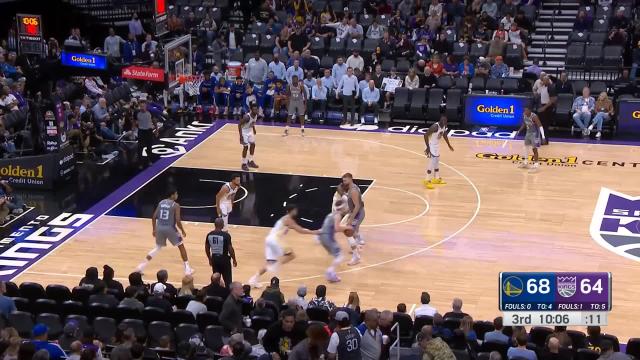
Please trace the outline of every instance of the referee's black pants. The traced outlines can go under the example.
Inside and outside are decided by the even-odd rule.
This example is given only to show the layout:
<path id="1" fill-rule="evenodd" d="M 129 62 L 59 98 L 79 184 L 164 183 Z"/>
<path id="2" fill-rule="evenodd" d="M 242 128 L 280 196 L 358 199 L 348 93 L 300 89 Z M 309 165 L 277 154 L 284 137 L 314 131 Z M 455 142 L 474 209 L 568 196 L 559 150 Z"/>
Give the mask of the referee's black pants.
<path id="1" fill-rule="evenodd" d="M 232 280 L 232 271 L 231 260 L 229 256 L 223 255 L 212 255 L 213 265 L 213 269 L 212 267 L 213 272 L 217 272 L 221 274 L 227 287 L 231 284 Z"/>
<path id="2" fill-rule="evenodd" d="M 138 158 L 141 164 L 145 161 L 142 155 L 144 147 L 146 151 L 147 156 L 146 161 L 147 163 L 151 163 L 152 150 L 153 140 L 153 129 L 138 129 Z"/>

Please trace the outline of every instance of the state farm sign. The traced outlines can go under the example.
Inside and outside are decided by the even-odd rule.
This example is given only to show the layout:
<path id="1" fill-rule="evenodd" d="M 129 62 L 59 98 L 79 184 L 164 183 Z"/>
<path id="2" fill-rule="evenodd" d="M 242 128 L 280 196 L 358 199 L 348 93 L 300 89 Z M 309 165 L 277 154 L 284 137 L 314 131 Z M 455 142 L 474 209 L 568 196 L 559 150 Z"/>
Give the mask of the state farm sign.
<path id="1" fill-rule="evenodd" d="M 137 66 L 130 66 L 122 69 L 122 77 L 125 78 L 143 80 L 158 82 L 164 82 L 164 70 L 162 69 L 145 67 Z"/>

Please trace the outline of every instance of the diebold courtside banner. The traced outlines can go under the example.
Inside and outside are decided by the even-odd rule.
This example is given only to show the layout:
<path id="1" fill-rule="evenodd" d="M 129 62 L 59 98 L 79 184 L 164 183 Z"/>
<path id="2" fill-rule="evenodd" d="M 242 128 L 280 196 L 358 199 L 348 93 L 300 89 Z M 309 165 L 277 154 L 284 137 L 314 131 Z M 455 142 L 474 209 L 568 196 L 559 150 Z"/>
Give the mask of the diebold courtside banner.
<path id="1" fill-rule="evenodd" d="M 124 78 L 142 80 L 157 82 L 165 82 L 164 70 L 162 69 L 146 67 L 138 66 L 130 66 L 122 69 L 122 77 Z"/>

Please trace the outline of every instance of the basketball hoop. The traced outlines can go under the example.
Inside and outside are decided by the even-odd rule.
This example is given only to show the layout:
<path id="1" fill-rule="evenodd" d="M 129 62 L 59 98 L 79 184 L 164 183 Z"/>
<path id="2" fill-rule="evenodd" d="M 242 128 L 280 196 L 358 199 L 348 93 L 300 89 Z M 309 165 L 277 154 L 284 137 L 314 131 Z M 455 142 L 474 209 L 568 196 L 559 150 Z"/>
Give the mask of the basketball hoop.
<path id="1" fill-rule="evenodd" d="M 183 86 L 185 91 L 191 96 L 194 96 L 198 94 L 200 85 L 204 80 L 204 75 L 181 75 L 178 79 L 179 84 Z"/>

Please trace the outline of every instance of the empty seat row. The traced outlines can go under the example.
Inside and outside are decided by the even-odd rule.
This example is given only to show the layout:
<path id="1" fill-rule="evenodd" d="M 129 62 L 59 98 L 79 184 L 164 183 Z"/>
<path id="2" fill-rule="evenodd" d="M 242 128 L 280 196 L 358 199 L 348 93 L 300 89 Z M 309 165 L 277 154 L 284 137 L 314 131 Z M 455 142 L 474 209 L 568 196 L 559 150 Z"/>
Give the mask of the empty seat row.
<path id="1" fill-rule="evenodd" d="M 486 57 L 488 53 L 489 47 L 488 43 L 479 42 L 469 45 L 464 42 L 457 42 L 453 44 L 453 48 L 451 53 L 458 62 L 462 61 L 465 56 L 469 56 L 470 60 L 474 62 L 480 57 Z M 504 52 L 501 54 L 504 58 L 505 63 L 511 67 L 522 68 L 523 64 L 523 52 L 522 45 L 516 44 L 508 44 L 505 48 Z"/>
<path id="2" fill-rule="evenodd" d="M 608 34 L 605 32 L 598 32 L 578 31 L 574 31 L 569 34 L 568 39 L 568 43 L 583 43 L 598 44 L 602 45 L 606 42 Z"/>
<path id="3" fill-rule="evenodd" d="M 613 45 L 590 44 L 585 46 L 584 43 L 579 42 L 570 44 L 567 50 L 566 63 L 569 65 L 576 65 L 597 66 L 604 65 L 614 67 L 619 67 L 622 63 L 623 48 L 621 46 Z"/>

